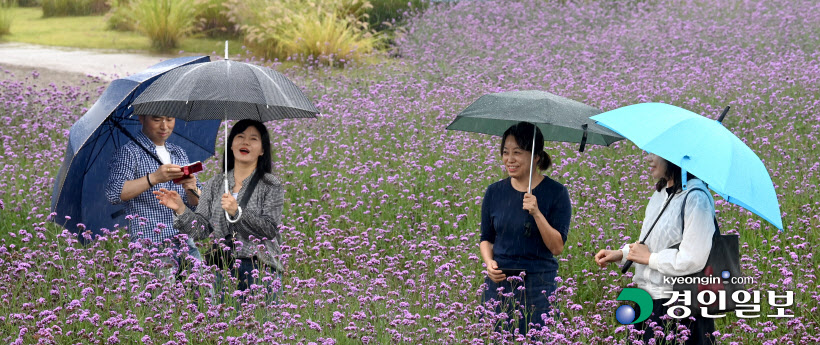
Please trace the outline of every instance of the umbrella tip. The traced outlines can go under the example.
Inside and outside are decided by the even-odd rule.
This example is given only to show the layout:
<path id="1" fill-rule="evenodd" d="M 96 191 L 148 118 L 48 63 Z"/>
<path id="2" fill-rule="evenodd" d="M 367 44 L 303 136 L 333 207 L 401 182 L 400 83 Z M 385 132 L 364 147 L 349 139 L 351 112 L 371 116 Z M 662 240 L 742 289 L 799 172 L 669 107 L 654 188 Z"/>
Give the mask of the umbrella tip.
<path id="1" fill-rule="evenodd" d="M 720 123 L 722 123 L 725 117 L 729 111 L 730 110 L 730 106 L 726 106 L 726 107 L 723 111 L 719 117 L 717 121 Z"/>

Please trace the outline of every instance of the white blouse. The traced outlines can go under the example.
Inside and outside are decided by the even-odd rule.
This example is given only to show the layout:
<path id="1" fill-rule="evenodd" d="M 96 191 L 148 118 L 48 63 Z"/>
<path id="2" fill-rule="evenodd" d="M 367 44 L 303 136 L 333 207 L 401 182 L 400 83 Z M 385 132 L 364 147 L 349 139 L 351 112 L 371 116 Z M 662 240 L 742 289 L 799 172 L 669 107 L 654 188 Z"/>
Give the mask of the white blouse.
<path id="1" fill-rule="evenodd" d="M 655 299 L 669 299 L 672 295 L 665 293 L 672 291 L 672 284 L 664 284 L 664 276 L 681 276 L 691 274 L 703 269 L 710 253 L 714 231 L 714 200 L 706 185 L 699 179 L 688 180 L 686 191 L 676 193 L 645 242 L 651 253 L 648 265 L 634 263 L 635 271 L 633 279 L 638 286 L 646 291 Z M 638 242 L 644 238 L 649 228 L 658 216 L 668 196 L 665 188 L 659 192 L 655 192 L 648 203 Z M 685 195 L 695 188 L 702 188 L 706 193 L 696 191 L 686 199 L 685 219 L 685 228 L 682 232 L 681 208 Z M 621 264 L 625 263 L 629 250 L 629 243 L 622 247 L 623 257 Z M 669 247 L 680 243 L 679 249 L 670 249 Z"/>

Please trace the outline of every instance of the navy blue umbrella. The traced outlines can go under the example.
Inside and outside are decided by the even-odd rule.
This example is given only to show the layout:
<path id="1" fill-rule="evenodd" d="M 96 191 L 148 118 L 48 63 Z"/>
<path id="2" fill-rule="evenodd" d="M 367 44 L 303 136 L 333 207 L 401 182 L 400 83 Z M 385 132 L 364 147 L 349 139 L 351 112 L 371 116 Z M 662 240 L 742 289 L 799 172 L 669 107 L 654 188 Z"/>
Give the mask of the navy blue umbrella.
<path id="1" fill-rule="evenodd" d="M 66 152 L 53 189 L 51 205 L 52 212 L 57 214 L 51 220 L 74 232 L 79 231 L 77 226 L 80 222 L 94 235 L 101 234 L 101 228 L 113 229 L 115 224 L 126 224 L 123 205 L 110 205 L 105 196 L 105 187 L 108 180 L 110 159 L 117 148 L 129 142 L 142 129 L 137 117 L 132 112 L 131 102 L 161 75 L 178 67 L 211 61 L 206 57 L 184 57 L 163 61 L 139 73 L 112 82 L 92 107 L 71 127 Z M 214 155 L 215 138 L 220 124 L 220 120 L 196 121 L 188 122 L 178 119 L 169 141 L 182 147 L 192 161 L 202 161 Z"/>

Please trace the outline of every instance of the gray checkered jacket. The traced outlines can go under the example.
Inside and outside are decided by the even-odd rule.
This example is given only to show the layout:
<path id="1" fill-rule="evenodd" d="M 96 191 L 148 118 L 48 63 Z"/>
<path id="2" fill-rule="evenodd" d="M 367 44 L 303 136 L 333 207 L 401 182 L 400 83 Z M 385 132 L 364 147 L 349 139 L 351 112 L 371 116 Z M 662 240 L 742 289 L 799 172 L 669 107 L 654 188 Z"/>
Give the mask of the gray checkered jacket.
<path id="1" fill-rule="evenodd" d="M 219 174 L 205 183 L 195 212 L 188 209 L 181 215 L 174 217 L 174 227 L 197 240 L 202 240 L 212 235 L 213 239 L 223 238 L 228 234 L 232 232 L 236 234 L 236 238 L 241 244 L 237 244 L 236 257 L 242 259 L 249 259 L 255 256 L 263 263 L 281 272 L 284 268 L 280 260 L 282 238 L 278 228 L 281 223 L 284 200 L 284 188 L 279 180 L 271 174 L 265 174 L 264 178 L 260 180 L 236 223 L 229 223 L 225 218 L 225 213 L 221 206 L 221 199 L 224 192 L 223 175 Z M 236 199 L 241 200 L 244 194 L 248 192 L 247 187 L 253 175 L 244 180 Z M 235 184 L 233 170 L 228 172 L 228 184 L 232 191 Z M 253 244 L 252 239 L 260 240 L 259 244 Z"/>

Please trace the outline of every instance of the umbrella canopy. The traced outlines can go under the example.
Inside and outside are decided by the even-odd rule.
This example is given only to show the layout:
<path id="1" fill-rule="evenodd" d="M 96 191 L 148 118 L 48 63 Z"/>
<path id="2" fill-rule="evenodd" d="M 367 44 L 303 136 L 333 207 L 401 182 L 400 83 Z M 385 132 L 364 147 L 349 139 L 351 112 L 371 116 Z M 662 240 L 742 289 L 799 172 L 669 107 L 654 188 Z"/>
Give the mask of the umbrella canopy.
<path id="1" fill-rule="evenodd" d="M 176 117 L 188 121 L 214 119 L 254 119 L 262 122 L 290 118 L 313 118 L 319 112 L 312 103 L 295 84 L 282 74 L 270 69 L 250 64 L 226 60 L 222 60 L 209 63 L 187 66 L 176 69 L 164 75 L 134 101 L 134 112 L 141 115 L 160 115 Z"/>
<path id="2" fill-rule="evenodd" d="M 464 109 L 446 129 L 483 133 L 500 136 L 509 127 L 521 121 L 535 124 L 541 131 L 546 141 L 552 141 L 582 143 L 581 152 L 585 143 L 606 146 L 624 138 L 613 131 L 596 124 L 588 117 L 601 113 L 598 109 L 582 103 L 546 92 L 534 90 L 495 93 L 484 95 Z"/>
<path id="3" fill-rule="evenodd" d="M 164 61 L 136 74 L 113 81 L 95 103 L 70 129 L 68 142 L 64 158 L 56 179 L 52 195 L 51 206 L 52 212 L 57 213 L 51 220 L 71 230 L 76 229 L 77 224 L 81 223 L 94 234 L 100 234 L 100 228 L 113 229 L 114 224 L 125 224 L 123 205 L 111 205 L 103 194 L 109 175 L 108 164 L 116 149 L 130 141 L 133 133 L 137 133 L 142 129 L 138 119 L 132 115 L 131 102 L 162 74 L 179 67 L 209 61 L 209 57 L 184 57 Z M 182 121 L 177 122 L 173 133 L 168 141 L 181 146 L 192 160 L 203 160 L 214 154 L 215 134 L 219 128 L 219 121 L 188 122 Z M 214 133 L 209 136 L 202 133 Z"/>
<path id="4" fill-rule="evenodd" d="M 741 206 L 765 219 L 779 229 L 783 229 L 779 205 L 772 181 L 766 168 L 758 156 L 745 144 L 721 124 L 722 119 L 715 121 L 679 107 L 660 103 L 643 103 L 620 108 L 591 117 L 600 124 L 617 132 L 633 142 L 642 149 L 655 154 L 681 167 L 682 170 L 690 172 L 708 184 L 709 188 L 721 195 L 727 201 Z"/>

